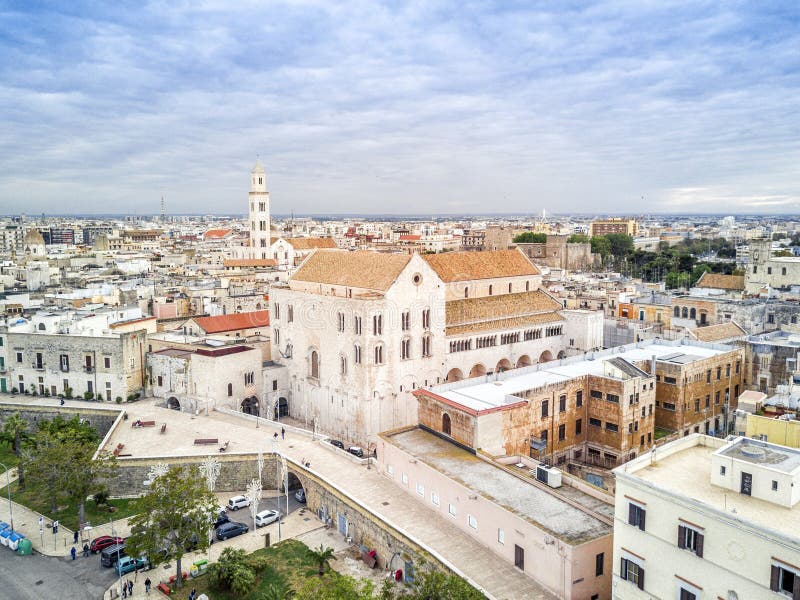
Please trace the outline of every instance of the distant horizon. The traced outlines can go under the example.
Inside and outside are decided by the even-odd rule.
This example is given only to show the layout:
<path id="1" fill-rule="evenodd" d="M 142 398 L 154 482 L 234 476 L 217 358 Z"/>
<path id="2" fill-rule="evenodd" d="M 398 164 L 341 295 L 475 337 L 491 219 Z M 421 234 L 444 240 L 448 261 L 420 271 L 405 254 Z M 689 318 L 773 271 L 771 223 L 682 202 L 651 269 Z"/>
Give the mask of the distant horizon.
<path id="1" fill-rule="evenodd" d="M 462 3 L 446 0 L 436 3 L 291 3 L 269 0 L 257 3 L 13 3 L 0 12 L 0 104 L 4 120 L 0 140 L 0 212 L 123 214 L 159 214 L 163 195 L 170 215 L 245 213 L 251 169 L 260 156 L 275 212 L 311 215 L 398 215 L 537 214 L 543 209 L 578 214 L 715 214 L 800 214 L 800 140 L 796 124 L 800 109 L 800 10 L 796 1 L 735 3 L 639 2 Z"/>

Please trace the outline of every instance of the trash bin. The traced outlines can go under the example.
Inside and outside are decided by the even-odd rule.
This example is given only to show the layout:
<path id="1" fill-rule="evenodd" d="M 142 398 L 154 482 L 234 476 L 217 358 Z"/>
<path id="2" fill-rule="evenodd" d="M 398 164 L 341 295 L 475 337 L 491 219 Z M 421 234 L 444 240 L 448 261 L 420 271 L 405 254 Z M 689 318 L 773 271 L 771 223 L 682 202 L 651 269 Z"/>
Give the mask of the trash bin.
<path id="1" fill-rule="evenodd" d="M 17 551 L 18 555 L 32 555 L 32 544 L 30 540 L 26 538 L 19 541 Z"/>
<path id="2" fill-rule="evenodd" d="M 26 538 L 23 534 L 13 532 L 8 538 L 8 547 L 15 551 L 18 549 L 19 542 Z"/>
<path id="3" fill-rule="evenodd" d="M 206 573 L 208 566 L 208 561 L 204 558 L 193 563 L 190 569 L 190 573 L 191 577 L 195 578 Z"/>

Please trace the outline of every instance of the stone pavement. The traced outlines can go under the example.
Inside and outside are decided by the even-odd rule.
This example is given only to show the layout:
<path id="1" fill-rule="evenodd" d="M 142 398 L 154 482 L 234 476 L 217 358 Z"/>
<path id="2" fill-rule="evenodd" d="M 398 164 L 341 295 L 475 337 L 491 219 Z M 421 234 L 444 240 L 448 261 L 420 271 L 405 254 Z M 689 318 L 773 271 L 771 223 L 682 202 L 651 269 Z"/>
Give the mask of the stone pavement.
<path id="1" fill-rule="evenodd" d="M 277 441 L 277 448 L 291 461 L 298 464 L 302 458 L 311 463 L 309 470 L 332 482 L 342 491 L 388 523 L 404 531 L 413 539 L 451 564 L 462 573 L 466 574 L 488 594 L 499 600 L 527 600 L 550 599 L 555 596 L 471 537 L 413 498 L 377 472 L 338 454 L 331 445 L 288 430 L 286 439 Z M 125 451 L 135 457 L 181 455 L 207 455 L 208 447 L 194 446 L 193 439 L 215 437 L 222 443 L 230 441 L 229 452 L 256 452 L 259 448 L 270 452 L 274 432 L 280 432 L 280 424 L 262 422 L 258 427 L 252 422 L 237 416 L 215 412 L 196 416 L 157 407 L 152 402 L 140 402 L 126 406 L 131 417 L 109 436 L 108 448 L 124 443 Z M 136 419 L 168 422 L 167 433 L 159 434 L 158 427 L 143 429 L 130 428 L 129 422 Z"/>

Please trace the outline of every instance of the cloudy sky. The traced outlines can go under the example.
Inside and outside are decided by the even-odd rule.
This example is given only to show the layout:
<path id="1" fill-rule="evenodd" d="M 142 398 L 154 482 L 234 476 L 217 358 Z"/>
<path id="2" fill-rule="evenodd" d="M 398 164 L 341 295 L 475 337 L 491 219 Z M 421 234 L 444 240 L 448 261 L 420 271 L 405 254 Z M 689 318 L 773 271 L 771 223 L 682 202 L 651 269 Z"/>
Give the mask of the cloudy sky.
<path id="1" fill-rule="evenodd" d="M 695 212 L 800 213 L 800 4 L 797 0 L 745 2 L 636 0 L 589 3 L 569 1 L 435 2 L 229 2 L 29 2 L 0 2 L 0 213 L 154 213 L 165 194 L 169 213 L 244 213 L 250 170 L 258 154 L 265 165 L 274 213 L 528 213 L 541 211 L 598 213 Z"/>

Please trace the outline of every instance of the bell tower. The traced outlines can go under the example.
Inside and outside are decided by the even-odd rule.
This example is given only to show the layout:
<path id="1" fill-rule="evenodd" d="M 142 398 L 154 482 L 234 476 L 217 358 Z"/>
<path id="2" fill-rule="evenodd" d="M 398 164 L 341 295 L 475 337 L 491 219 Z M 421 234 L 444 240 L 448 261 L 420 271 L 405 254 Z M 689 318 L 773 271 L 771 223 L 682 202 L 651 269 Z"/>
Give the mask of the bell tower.
<path id="1" fill-rule="evenodd" d="M 258 158 L 251 172 L 251 183 L 249 195 L 249 220 L 250 242 L 250 254 L 252 258 L 264 259 L 269 258 L 270 234 L 270 217 L 269 194 L 266 187 L 265 169 Z"/>

